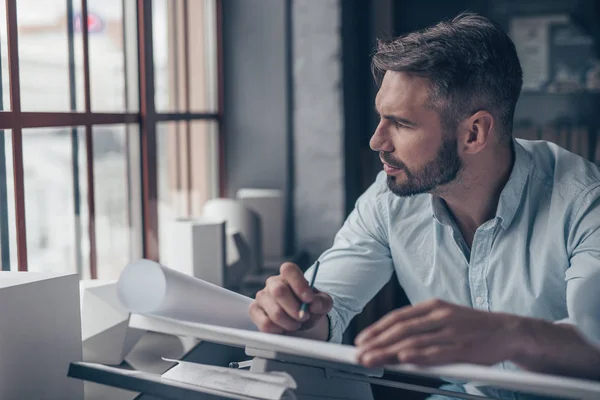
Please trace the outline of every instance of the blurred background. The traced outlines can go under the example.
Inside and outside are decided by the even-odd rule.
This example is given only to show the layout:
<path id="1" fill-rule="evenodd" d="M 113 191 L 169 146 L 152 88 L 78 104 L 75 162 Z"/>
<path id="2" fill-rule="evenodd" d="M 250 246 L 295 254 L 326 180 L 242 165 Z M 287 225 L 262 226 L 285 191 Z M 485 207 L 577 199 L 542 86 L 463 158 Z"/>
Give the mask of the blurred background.
<path id="1" fill-rule="evenodd" d="M 378 38 L 388 38 L 424 27 L 469 9 L 497 20 L 514 39 L 524 69 L 524 87 L 516 112 L 515 136 L 552 141 L 595 162 L 600 162 L 598 134 L 600 127 L 600 2 L 593 0 L 419 0 L 7 0 L 11 7 L 0 7 L 0 251 L 3 270 L 78 272 L 82 278 L 116 279 L 126 263 L 144 256 L 169 265 L 169 248 L 178 238 L 169 233 L 176 220 L 200 215 L 206 200 L 233 197 L 240 188 L 276 189 L 283 194 L 283 258 L 297 260 L 304 269 L 329 246 L 361 192 L 369 186 L 382 166 L 367 144 L 377 122 L 373 107 L 376 88 L 371 75 L 370 58 Z M 391 309 L 408 303 L 394 278 L 353 323 L 347 338 Z"/>

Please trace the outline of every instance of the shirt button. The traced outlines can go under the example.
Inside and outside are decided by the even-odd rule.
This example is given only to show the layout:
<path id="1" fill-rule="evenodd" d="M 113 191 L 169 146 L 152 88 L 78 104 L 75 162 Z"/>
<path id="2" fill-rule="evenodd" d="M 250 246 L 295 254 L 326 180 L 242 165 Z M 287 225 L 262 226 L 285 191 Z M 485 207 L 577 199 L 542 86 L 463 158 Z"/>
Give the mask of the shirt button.
<path id="1" fill-rule="evenodd" d="M 482 297 L 477 297 L 476 299 L 476 303 L 480 305 L 483 304 L 484 300 Z"/>

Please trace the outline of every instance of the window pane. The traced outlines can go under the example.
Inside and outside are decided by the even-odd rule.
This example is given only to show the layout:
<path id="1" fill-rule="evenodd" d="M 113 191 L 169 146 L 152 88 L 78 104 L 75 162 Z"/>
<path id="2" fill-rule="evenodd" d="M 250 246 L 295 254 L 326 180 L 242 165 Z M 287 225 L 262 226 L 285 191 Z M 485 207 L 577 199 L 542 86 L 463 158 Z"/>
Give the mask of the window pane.
<path id="1" fill-rule="evenodd" d="M 17 257 L 16 230 L 15 207 L 14 189 L 12 146 L 12 130 L 0 130 L 0 254 L 2 270 L 18 270 Z"/>
<path id="2" fill-rule="evenodd" d="M 153 47 L 155 82 L 155 100 L 156 110 L 160 112 L 185 112 L 184 68 L 183 25 L 183 0 L 152 0 L 153 22 Z"/>
<path id="3" fill-rule="evenodd" d="M 185 123 L 181 122 L 167 122 L 157 124 L 157 157 L 158 201 L 158 237 L 160 261 L 169 266 L 170 246 L 170 236 L 173 228 L 172 223 L 178 218 L 187 216 L 187 197 L 185 191 L 187 176 L 181 176 L 188 171 L 180 166 L 188 163 L 182 158 L 187 157 L 187 153 L 184 149 Z"/>
<path id="4" fill-rule="evenodd" d="M 216 11 L 215 0 L 188 1 L 189 50 L 190 76 L 190 111 L 195 112 L 217 112 L 218 108 L 217 99 L 218 88 L 217 63 Z"/>
<path id="5" fill-rule="evenodd" d="M 83 128 L 45 128 L 27 129 L 23 131 L 23 157 L 28 263 L 29 271 L 81 272 L 85 278 L 89 267 L 89 238 L 87 227 L 87 189 L 85 179 L 85 146 Z M 74 164 L 74 152 L 78 154 Z"/>
<path id="6" fill-rule="evenodd" d="M 84 102 L 83 94 L 82 41 L 80 30 L 80 1 L 66 0 L 18 0 L 17 5 L 17 14 L 19 29 L 19 55 L 21 102 L 23 111 L 57 111 L 82 110 Z M 70 22 L 74 28 L 71 47 L 73 64 L 70 63 L 70 50 L 68 28 Z M 69 10 L 67 6 L 71 6 L 72 22 L 68 19 Z M 76 83 L 72 89 L 70 81 Z"/>
<path id="7" fill-rule="evenodd" d="M 124 0 L 88 0 L 89 45 L 91 100 L 91 109 L 96 112 L 112 112 L 137 111 L 137 100 L 137 79 L 136 23 L 135 8 L 125 10 L 129 18 L 123 19 L 124 5 Z M 129 105 L 126 99 L 126 89 L 130 100 Z M 135 2 L 128 1 L 128 6 Z M 127 26 L 123 27 L 125 21 Z"/>
<path id="8" fill-rule="evenodd" d="M 189 125 L 189 133 L 185 122 L 169 122 L 157 124 L 157 153 L 158 195 L 159 199 L 158 212 L 160 254 L 161 262 L 168 264 L 172 237 L 173 222 L 178 218 L 189 216 L 198 216 L 202 214 L 202 207 L 207 200 L 217 195 L 218 178 L 217 169 L 217 123 L 213 121 L 192 121 Z"/>
<path id="9" fill-rule="evenodd" d="M 216 8 L 214 0 L 187 0 L 187 14 L 184 9 L 185 3 L 181 0 L 153 0 L 153 35 L 155 70 L 155 99 L 157 112 L 186 112 L 186 88 L 189 88 L 189 96 L 190 112 L 217 112 L 217 95 Z M 188 24 L 187 49 L 185 39 L 185 17 Z M 185 64 L 188 59 L 188 71 L 189 77 L 187 82 Z"/>
<path id="10" fill-rule="evenodd" d="M 218 156 L 219 152 L 218 143 L 218 124 L 216 121 L 199 120 L 190 122 L 191 131 L 190 134 L 191 163 L 192 179 L 192 213 L 197 214 L 201 213 L 201 208 L 207 200 L 218 196 L 219 191 Z"/>
<path id="11" fill-rule="evenodd" d="M 126 264 L 133 260 L 141 257 L 141 229 L 136 222 L 141 221 L 141 199 L 139 195 L 140 191 L 136 189 L 140 182 L 140 172 L 139 163 L 132 163 L 131 150 L 138 148 L 135 141 L 138 136 L 137 126 L 113 125 L 102 125 L 93 128 L 94 148 L 95 220 L 97 255 L 97 270 L 99 279 L 118 279 L 121 271 Z"/>

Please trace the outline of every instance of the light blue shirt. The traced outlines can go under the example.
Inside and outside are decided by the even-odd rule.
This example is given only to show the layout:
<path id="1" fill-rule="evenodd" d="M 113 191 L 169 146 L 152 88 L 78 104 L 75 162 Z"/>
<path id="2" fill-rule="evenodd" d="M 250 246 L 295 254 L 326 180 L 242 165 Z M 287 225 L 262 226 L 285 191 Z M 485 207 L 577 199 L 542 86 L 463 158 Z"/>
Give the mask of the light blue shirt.
<path id="1" fill-rule="evenodd" d="M 336 236 L 332 248 L 323 253 L 315 286 L 333 297 L 334 306 L 329 315 L 331 341 L 340 342 L 344 331 L 351 320 L 384 285 L 394 272 L 412 304 L 435 298 L 485 311 L 503 312 L 555 321 L 567 319 L 572 309 L 572 298 L 579 284 L 588 276 L 600 270 L 600 170 L 592 163 L 553 144 L 543 141 L 514 140 L 515 162 L 510 177 L 500 196 L 496 216 L 477 228 L 470 251 L 444 203 L 437 197 L 427 194 L 404 198 L 399 197 L 388 191 L 385 173 L 379 173 L 375 182 L 358 200 L 355 207 Z M 306 273 L 307 278 L 313 275 L 311 267 Z"/>

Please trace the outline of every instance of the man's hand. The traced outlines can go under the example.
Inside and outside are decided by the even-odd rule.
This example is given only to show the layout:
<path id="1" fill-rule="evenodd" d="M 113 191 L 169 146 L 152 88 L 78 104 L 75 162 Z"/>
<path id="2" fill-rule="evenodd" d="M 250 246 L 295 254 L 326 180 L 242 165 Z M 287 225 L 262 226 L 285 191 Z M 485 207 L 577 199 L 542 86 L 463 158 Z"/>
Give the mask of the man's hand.
<path id="1" fill-rule="evenodd" d="M 382 366 L 386 364 L 409 363 L 420 365 L 435 365 L 459 362 L 489 365 L 513 358 L 518 346 L 520 317 L 507 314 L 485 312 L 437 300 L 433 300 L 392 311 L 359 334 L 355 342 L 358 347 L 358 361 L 368 367 Z"/>
<path id="2" fill-rule="evenodd" d="M 252 320 L 260 331 L 279 334 L 309 330 L 319 324 L 321 328 L 318 334 L 307 336 L 325 340 L 327 336 L 328 323 L 325 315 L 331 310 L 333 303 L 330 296 L 315 289 L 311 289 L 302 272 L 298 266 L 292 263 L 284 263 L 280 269 L 280 275 L 274 276 L 267 279 L 265 288 L 257 293 L 255 300 L 249 307 L 249 313 Z M 302 320 L 299 316 L 299 312 L 302 301 L 310 304 L 309 309 Z"/>

